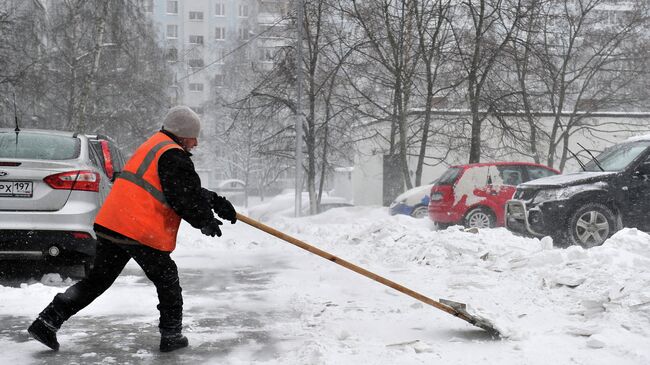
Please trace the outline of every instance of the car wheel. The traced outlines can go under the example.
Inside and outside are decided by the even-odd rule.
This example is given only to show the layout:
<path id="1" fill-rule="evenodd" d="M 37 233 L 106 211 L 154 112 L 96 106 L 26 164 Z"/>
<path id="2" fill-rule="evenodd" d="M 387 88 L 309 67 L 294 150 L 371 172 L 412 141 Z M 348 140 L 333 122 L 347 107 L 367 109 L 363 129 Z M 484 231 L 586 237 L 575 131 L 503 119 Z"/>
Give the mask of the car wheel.
<path id="1" fill-rule="evenodd" d="M 471 210 L 465 217 L 465 226 L 471 228 L 475 227 L 478 228 L 493 228 L 496 224 L 496 220 L 494 215 L 488 208 L 479 207 Z"/>
<path id="2" fill-rule="evenodd" d="M 569 243 L 573 245 L 579 245 L 585 248 L 588 248 L 601 245 L 609 237 L 615 232 L 616 222 L 615 215 L 609 207 L 599 203 L 589 203 L 581 206 L 570 215 L 567 234 Z"/>
<path id="3" fill-rule="evenodd" d="M 444 230 L 451 226 L 452 224 L 449 223 L 435 222 L 434 223 L 437 230 Z"/>
<path id="4" fill-rule="evenodd" d="M 411 216 L 415 218 L 423 218 L 428 216 L 428 206 L 418 206 L 412 211 Z"/>

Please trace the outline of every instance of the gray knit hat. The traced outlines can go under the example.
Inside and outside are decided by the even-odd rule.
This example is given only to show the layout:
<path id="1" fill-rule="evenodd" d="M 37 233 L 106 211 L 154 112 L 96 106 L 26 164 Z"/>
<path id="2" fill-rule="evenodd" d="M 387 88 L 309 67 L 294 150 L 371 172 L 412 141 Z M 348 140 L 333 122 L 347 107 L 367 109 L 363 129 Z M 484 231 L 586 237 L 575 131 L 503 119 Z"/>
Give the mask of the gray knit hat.
<path id="1" fill-rule="evenodd" d="M 186 106 L 175 106 L 169 110 L 164 119 L 163 126 L 164 130 L 168 131 L 178 137 L 185 138 L 196 138 L 199 136 L 200 128 L 200 117 L 192 110 Z"/>

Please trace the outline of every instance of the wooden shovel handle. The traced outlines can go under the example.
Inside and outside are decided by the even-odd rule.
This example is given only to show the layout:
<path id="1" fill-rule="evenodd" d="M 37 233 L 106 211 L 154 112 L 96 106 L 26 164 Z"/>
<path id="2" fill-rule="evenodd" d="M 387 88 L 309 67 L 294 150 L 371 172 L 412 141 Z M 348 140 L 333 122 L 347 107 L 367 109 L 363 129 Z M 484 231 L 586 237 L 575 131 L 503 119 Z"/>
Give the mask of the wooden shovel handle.
<path id="1" fill-rule="evenodd" d="M 253 219 L 238 213 L 237 214 L 237 219 L 245 223 L 292 244 L 337 264 L 364 276 L 412 297 L 418 300 L 462 319 L 470 323 L 474 324 L 474 320 L 452 308 L 406 287 L 360 267 L 350 262 L 315 247 Z"/>

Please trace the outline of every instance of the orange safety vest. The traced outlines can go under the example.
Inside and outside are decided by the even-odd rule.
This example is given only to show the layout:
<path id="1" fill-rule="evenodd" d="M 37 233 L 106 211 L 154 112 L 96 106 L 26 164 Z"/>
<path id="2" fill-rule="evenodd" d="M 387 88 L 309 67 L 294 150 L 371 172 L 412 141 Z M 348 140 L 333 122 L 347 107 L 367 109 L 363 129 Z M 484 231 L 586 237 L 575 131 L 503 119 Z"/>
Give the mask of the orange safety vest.
<path id="1" fill-rule="evenodd" d="M 163 133 L 158 132 L 140 146 L 126 164 L 113 185 L 111 190 L 96 217 L 95 223 L 143 244 L 162 251 L 170 252 L 175 249 L 177 235 L 181 219 L 178 215 L 168 204 L 163 193 L 158 173 L 158 160 L 165 151 L 176 148 L 183 149 L 168 136 Z"/>

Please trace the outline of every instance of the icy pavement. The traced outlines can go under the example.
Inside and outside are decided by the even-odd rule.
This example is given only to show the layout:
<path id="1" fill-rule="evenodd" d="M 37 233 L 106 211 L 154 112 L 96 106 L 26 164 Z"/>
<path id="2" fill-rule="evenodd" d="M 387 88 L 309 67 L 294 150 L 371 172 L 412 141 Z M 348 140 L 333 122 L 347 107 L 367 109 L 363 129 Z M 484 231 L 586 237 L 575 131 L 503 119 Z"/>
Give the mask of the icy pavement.
<path id="1" fill-rule="evenodd" d="M 191 348 L 167 354 L 157 351 L 159 337 L 157 325 L 156 292 L 137 265 L 130 263 L 112 287 L 95 302 L 65 323 L 58 334 L 61 350 L 55 353 L 29 338 L 25 330 L 39 310 L 51 299 L 50 294 L 63 290 L 71 281 L 62 281 L 58 274 L 44 275 L 42 282 L 11 289 L 0 287 L 3 299 L 0 312 L 0 363 L 33 364 L 174 364 L 225 363 L 230 355 L 250 362 L 272 359 L 277 351 L 274 327 L 286 320 L 293 321 L 294 314 L 285 308 L 267 305 L 265 295 L 266 287 L 275 273 L 252 265 L 259 260 L 257 251 L 245 255 L 245 263 L 238 259 L 226 265 L 213 263 L 200 257 L 192 258 L 193 268 L 179 265 L 185 304 L 185 333 L 190 340 Z M 285 264 L 266 255 L 263 260 L 274 270 L 282 269 Z M 6 310 L 9 305 L 17 306 L 12 310 Z"/>
<path id="2" fill-rule="evenodd" d="M 589 250 L 552 248 L 552 241 L 515 237 L 503 228 L 469 233 L 456 226 L 443 231 L 432 230 L 428 221 L 387 215 L 385 209 L 357 207 L 333 210 L 314 217 L 296 219 L 277 217 L 267 224 L 435 299 L 440 297 L 466 303 L 490 317 L 508 337 L 496 340 L 463 321 L 240 223 L 225 226 L 223 239 L 211 239 L 183 224 L 176 258 L 184 288 L 186 333 L 190 340 L 190 348 L 169 354 L 159 354 L 155 290 L 132 263 L 107 293 L 63 326 L 59 335 L 62 351 L 54 354 L 28 337 L 24 329 L 54 294 L 69 284 L 64 282 L 28 283 L 18 287 L 0 286 L 0 362 L 47 364 L 96 363 L 255 364 L 501 364 L 649 364 L 650 356 L 650 236 L 634 229 L 623 229 L 602 246 Z"/>

